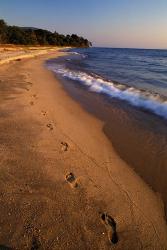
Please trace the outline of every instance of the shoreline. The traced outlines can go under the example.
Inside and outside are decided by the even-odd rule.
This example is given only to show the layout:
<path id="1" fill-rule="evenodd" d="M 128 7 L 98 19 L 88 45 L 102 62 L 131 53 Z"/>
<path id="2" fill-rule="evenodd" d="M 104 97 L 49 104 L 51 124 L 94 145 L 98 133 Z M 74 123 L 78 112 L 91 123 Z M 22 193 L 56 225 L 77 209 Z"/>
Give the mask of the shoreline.
<path id="1" fill-rule="evenodd" d="M 167 158 L 165 153 L 167 149 L 166 143 L 167 139 L 167 123 L 161 118 L 156 115 L 136 108 L 125 102 L 121 102 L 119 99 L 111 99 L 106 95 L 91 92 L 83 86 L 78 84 L 74 81 L 59 77 L 65 90 L 74 100 L 82 106 L 84 110 L 103 122 L 103 126 L 102 129 L 104 133 L 110 141 L 115 151 L 124 162 L 140 176 L 145 182 L 163 201 L 165 214 L 167 213 L 167 201 L 166 192 L 167 188 L 166 179 L 166 170 Z"/>
<path id="2" fill-rule="evenodd" d="M 57 56 L 64 53 L 58 52 L 49 55 L 13 62 L 0 68 L 3 82 L 8 86 L 1 85 L 2 98 L 2 109 L 0 113 L 4 114 L 1 128 L 2 148 L 0 152 L 3 156 L 3 164 L 1 161 L 1 175 L 0 186 L 3 194 L 1 198 L 4 208 L 1 212 L 6 220 L 6 224 L 11 226 L 12 238 L 7 235 L 8 227 L 1 222 L 0 244 L 23 249 L 31 245 L 33 237 L 46 248 L 52 244 L 50 249 L 73 249 L 77 246 L 81 249 L 91 248 L 98 249 L 110 249 L 111 246 L 108 239 L 108 233 L 98 214 L 106 212 L 116 220 L 119 240 L 115 247 L 117 249 L 139 249 L 143 246 L 150 244 L 150 249 L 163 249 L 167 246 L 166 225 L 160 200 L 150 188 L 120 158 L 115 152 L 110 142 L 102 131 L 103 123 L 88 113 L 68 95 L 53 74 L 43 67 L 43 62 L 48 58 Z M 72 172 L 76 177 L 77 188 L 66 182 L 65 176 Z M 15 220 L 19 215 L 21 210 L 21 221 L 17 229 Z M 25 231 L 25 225 L 30 225 L 30 231 Z M 16 208 L 9 212 L 11 205 Z M 20 239 L 22 233 L 26 236 Z M 7 131 L 7 138 L 3 137 Z M 19 236 L 20 242 L 16 241 Z"/>

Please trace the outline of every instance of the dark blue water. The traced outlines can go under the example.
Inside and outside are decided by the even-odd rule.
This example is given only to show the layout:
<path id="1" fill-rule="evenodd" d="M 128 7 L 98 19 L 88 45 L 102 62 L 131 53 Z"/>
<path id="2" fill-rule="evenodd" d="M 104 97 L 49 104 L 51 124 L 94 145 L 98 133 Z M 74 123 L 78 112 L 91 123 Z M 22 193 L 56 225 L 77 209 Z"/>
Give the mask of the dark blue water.
<path id="1" fill-rule="evenodd" d="M 92 48 L 88 49 L 75 49 L 75 51 L 82 54 L 86 56 L 81 66 L 85 69 L 100 75 L 110 80 L 114 80 L 124 84 L 128 84 L 128 85 L 155 91 L 156 92 L 161 93 L 167 96 L 167 50 L 156 50 L 134 49 L 122 49 L 100 48 Z"/>
<path id="2" fill-rule="evenodd" d="M 76 81 L 80 84 L 87 86 L 88 91 L 97 92 L 101 94 L 106 94 L 111 98 L 116 98 L 127 102 L 136 107 L 148 110 L 164 118 L 167 118 L 167 50 L 157 50 L 135 49 L 123 49 L 101 48 L 87 48 L 83 49 L 71 49 L 69 56 L 64 59 L 50 62 L 51 69 L 62 76 Z"/>

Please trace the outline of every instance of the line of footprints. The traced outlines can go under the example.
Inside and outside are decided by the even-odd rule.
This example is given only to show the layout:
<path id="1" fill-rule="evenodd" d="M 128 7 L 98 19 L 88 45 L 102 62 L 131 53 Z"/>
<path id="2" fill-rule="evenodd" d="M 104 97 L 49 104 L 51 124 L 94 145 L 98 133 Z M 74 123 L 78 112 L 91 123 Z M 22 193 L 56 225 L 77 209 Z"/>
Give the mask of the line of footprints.
<path id="1" fill-rule="evenodd" d="M 116 222 L 109 214 L 105 213 L 100 213 L 100 217 L 103 224 L 105 225 L 107 232 L 110 243 L 116 244 L 118 241 L 118 236 L 116 226 L 117 226 Z M 65 178 L 66 180 L 72 188 L 76 188 L 78 187 L 78 183 L 76 178 L 74 174 L 72 173 L 68 173 Z"/>
<path id="2" fill-rule="evenodd" d="M 109 214 L 105 213 L 100 213 L 100 216 L 101 220 L 105 226 L 108 234 L 109 241 L 114 244 L 116 244 L 118 241 L 118 236 L 117 232 L 116 227 L 117 226 L 115 221 Z M 66 175 L 66 180 L 72 188 L 76 188 L 78 187 L 78 183 L 76 178 L 73 173 L 70 173 Z M 64 142 L 61 142 L 61 150 L 64 151 L 68 151 L 69 146 L 68 143 Z M 50 123 L 49 123 L 46 125 L 49 130 L 53 130 L 53 125 Z M 46 111 L 41 111 L 41 114 L 44 116 L 46 116 Z M 38 97 L 35 95 L 33 95 L 34 99 L 35 99 Z M 35 102 L 30 102 L 30 105 L 33 105 L 34 103 Z"/>
<path id="3" fill-rule="evenodd" d="M 62 140 L 61 145 L 61 150 L 65 152 L 68 151 L 69 147 L 68 143 L 67 142 L 63 142 Z M 51 132 L 54 128 L 53 125 L 51 123 L 47 123 L 49 124 L 46 124 L 46 126 Z M 42 109 L 41 114 L 44 116 L 48 115 L 47 114 L 47 112 L 43 110 Z M 30 96 L 34 99 L 34 100 L 38 98 L 36 94 L 34 94 Z M 34 105 L 34 101 L 30 101 L 30 104 L 31 106 Z M 27 90 L 29 90 L 28 88 Z"/>

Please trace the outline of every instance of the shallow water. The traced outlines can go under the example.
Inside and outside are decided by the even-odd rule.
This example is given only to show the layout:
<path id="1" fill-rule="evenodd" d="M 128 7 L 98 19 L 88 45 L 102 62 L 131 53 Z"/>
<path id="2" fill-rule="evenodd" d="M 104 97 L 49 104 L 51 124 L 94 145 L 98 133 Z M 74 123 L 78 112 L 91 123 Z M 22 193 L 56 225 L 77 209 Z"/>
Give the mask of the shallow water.
<path id="1" fill-rule="evenodd" d="M 80 64 L 78 67 L 79 70 L 84 71 L 86 70 L 93 73 L 97 74 L 110 81 L 116 81 L 123 84 L 140 89 L 146 90 L 149 92 L 156 92 L 163 95 L 167 96 L 167 50 L 162 50 L 130 49 L 123 49 L 101 48 L 90 48 L 88 49 L 77 49 L 73 50 L 73 53 L 79 53 L 78 56 L 81 55 L 81 59 Z M 71 60 L 71 65 L 74 64 L 75 66 L 75 60 Z M 76 62 L 77 66 L 78 64 L 77 60 Z"/>
<path id="2" fill-rule="evenodd" d="M 111 98 L 116 98 L 127 102 L 134 106 L 147 110 L 167 119 L 167 51 L 163 50 L 150 50 L 128 49 L 91 48 L 87 49 L 77 49 L 71 51 L 70 57 L 65 60 L 54 61 L 50 61 L 49 68 L 64 77 L 70 79 L 77 81 L 80 84 L 87 86 L 88 91 L 97 92 L 97 93 L 106 94 Z"/>

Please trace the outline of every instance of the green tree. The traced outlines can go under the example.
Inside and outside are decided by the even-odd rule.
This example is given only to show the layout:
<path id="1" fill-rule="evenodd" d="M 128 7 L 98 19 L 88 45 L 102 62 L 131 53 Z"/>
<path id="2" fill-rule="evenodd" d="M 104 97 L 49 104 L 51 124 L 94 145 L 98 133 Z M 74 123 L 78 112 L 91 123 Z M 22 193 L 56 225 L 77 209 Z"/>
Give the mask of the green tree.
<path id="1" fill-rule="evenodd" d="M 75 34 L 65 36 L 65 35 L 57 33 L 56 31 L 53 33 L 47 30 L 32 28 L 23 28 L 15 26 L 9 26 L 3 21 L 5 20 L 0 20 L 0 43 L 22 44 L 25 45 L 53 45 L 62 46 L 83 47 L 87 47 L 91 46 L 91 44 L 88 40 L 78 36 Z"/>
<path id="2" fill-rule="evenodd" d="M 3 21 L 5 20 L 0 19 L 0 43 L 7 43 L 8 42 L 7 35 L 7 26 L 5 22 Z"/>

